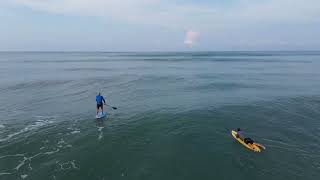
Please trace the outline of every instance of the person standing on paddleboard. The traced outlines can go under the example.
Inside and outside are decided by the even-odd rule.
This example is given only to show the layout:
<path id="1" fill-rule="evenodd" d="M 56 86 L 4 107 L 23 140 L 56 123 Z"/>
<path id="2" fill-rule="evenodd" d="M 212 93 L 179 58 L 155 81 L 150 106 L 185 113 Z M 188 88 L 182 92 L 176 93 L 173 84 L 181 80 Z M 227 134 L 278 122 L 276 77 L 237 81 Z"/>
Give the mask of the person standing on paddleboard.
<path id="1" fill-rule="evenodd" d="M 103 114 L 103 104 L 105 104 L 106 106 L 106 104 L 105 100 L 103 96 L 102 97 L 100 91 L 99 93 L 96 97 L 96 104 L 97 102 L 96 108 L 97 110 L 96 111 L 98 116 L 99 111 L 100 107 Z"/>

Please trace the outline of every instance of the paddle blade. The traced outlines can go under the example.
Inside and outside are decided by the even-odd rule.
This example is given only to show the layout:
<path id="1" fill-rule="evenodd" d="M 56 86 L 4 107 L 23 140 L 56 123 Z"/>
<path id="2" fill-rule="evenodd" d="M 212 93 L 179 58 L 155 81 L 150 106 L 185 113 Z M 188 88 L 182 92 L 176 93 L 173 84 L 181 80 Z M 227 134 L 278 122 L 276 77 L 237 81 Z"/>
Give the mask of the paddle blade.
<path id="1" fill-rule="evenodd" d="M 115 110 L 118 108 L 116 107 L 111 107 Z"/>

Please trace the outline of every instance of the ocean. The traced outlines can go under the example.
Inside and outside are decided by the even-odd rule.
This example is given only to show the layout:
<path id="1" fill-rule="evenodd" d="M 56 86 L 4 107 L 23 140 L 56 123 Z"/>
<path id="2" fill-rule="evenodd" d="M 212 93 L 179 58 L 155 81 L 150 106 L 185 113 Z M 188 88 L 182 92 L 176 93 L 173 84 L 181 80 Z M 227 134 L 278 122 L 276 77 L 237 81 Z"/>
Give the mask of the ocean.
<path id="1" fill-rule="evenodd" d="M 168 180 L 188 180 L 237 179 L 282 180 L 286 179 L 303 180 L 315 180 L 320 178 L 320 52 L 137 52 L 0 52 L 0 180 L 30 179 L 35 180 Z M 241 128 L 245 134 L 266 147 L 260 154 L 250 151 L 231 137 L 231 129 Z M 105 105 L 108 117 L 102 121 L 95 120 L 95 97 L 100 91 L 109 105 L 117 107 L 116 111 Z"/>

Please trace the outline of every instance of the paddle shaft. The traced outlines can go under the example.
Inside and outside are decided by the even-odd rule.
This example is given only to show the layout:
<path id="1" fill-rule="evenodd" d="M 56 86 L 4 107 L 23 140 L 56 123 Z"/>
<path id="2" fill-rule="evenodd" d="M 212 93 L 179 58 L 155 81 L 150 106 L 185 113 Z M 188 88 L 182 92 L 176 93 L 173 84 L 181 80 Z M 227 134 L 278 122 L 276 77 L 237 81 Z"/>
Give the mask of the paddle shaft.
<path id="1" fill-rule="evenodd" d="M 110 105 L 105 103 L 105 105 L 112 107 L 112 109 L 115 109 L 116 111 L 117 107 L 114 107 Z"/>

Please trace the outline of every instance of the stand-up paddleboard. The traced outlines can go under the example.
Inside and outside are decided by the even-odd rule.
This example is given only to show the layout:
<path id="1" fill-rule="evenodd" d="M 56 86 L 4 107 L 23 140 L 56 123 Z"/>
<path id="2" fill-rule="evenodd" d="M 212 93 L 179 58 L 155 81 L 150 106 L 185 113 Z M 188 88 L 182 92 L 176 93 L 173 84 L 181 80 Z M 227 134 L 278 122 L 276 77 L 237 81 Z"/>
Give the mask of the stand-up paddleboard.
<path id="1" fill-rule="evenodd" d="M 254 144 L 246 144 L 242 139 L 238 138 L 237 137 L 237 132 L 233 130 L 232 129 L 231 133 L 234 138 L 243 145 L 249 149 L 255 152 L 261 152 L 261 148 L 257 145 L 259 144 L 252 143 Z"/>
<path id="2" fill-rule="evenodd" d="M 101 119 L 106 117 L 107 115 L 107 113 L 105 112 L 101 113 L 103 112 L 99 112 L 96 116 L 96 119 Z"/>

